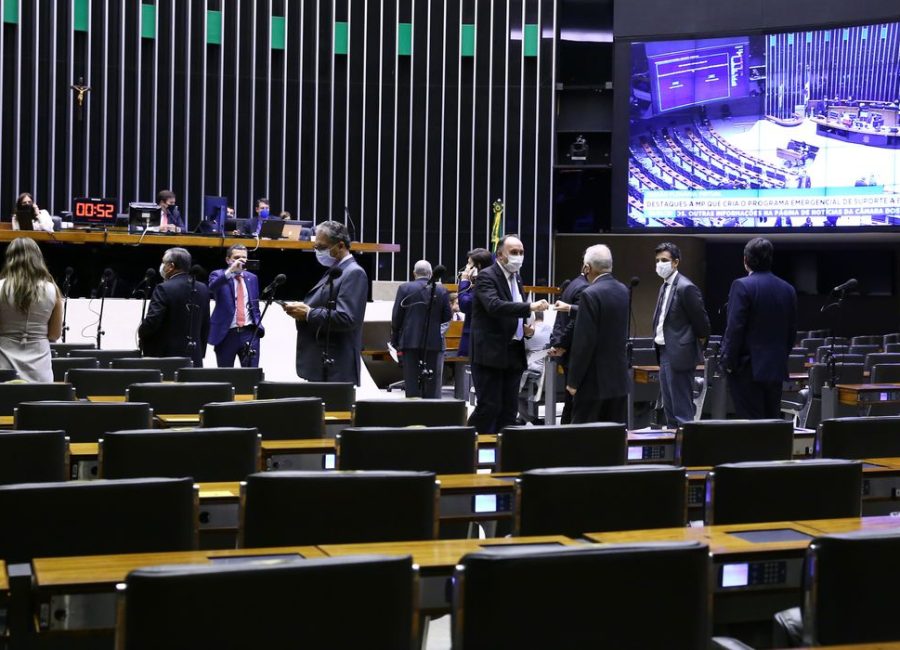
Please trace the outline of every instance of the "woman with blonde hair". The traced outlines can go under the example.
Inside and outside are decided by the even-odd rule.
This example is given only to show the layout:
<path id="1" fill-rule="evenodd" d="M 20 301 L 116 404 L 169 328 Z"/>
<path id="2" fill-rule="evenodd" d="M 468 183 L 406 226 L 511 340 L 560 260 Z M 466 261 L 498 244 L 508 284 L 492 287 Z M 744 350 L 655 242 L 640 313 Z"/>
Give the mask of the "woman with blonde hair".
<path id="1" fill-rule="evenodd" d="M 11 242 L 5 251 L 5 262 L 0 275 L 0 368 L 15 369 L 20 379 L 37 382 L 53 382 L 51 359 L 50 341 L 55 341 L 62 333 L 62 299 L 59 290 L 47 268 L 41 250 L 32 238 L 20 237 Z"/>

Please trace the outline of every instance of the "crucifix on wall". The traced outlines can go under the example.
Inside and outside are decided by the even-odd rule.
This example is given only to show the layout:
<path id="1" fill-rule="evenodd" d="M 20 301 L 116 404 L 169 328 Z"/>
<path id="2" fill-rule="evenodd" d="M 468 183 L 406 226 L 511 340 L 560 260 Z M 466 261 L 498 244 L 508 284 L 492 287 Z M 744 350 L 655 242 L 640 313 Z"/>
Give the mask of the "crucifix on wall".
<path id="1" fill-rule="evenodd" d="M 79 121 L 83 121 L 83 111 L 86 94 L 91 91 L 90 86 L 85 86 L 83 77 L 79 77 L 78 83 L 70 86 L 70 87 L 76 94 L 77 117 Z"/>

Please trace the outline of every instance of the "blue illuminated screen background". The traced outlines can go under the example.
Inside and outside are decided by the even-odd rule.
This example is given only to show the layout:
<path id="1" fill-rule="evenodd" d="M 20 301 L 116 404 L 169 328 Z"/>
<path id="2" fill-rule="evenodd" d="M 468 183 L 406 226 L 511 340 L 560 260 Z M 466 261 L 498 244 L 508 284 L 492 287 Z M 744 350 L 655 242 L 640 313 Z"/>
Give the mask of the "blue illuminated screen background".
<path id="1" fill-rule="evenodd" d="M 629 110 L 627 222 L 631 228 L 802 228 L 900 226 L 900 22 L 807 31 L 705 39 L 631 43 Z"/>

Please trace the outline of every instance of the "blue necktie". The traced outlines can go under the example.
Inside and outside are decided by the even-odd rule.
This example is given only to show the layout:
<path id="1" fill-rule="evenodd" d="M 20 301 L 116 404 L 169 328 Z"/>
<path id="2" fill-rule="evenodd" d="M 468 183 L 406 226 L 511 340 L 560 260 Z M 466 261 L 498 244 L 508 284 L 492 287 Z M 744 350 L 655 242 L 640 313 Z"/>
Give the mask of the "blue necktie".
<path id="1" fill-rule="evenodd" d="M 509 277 L 510 283 L 510 289 L 513 302 L 521 302 L 521 297 L 519 293 L 518 286 L 515 275 Z M 515 337 L 516 340 L 522 340 L 524 336 L 523 319 L 519 318 L 517 321 L 517 327 Z"/>

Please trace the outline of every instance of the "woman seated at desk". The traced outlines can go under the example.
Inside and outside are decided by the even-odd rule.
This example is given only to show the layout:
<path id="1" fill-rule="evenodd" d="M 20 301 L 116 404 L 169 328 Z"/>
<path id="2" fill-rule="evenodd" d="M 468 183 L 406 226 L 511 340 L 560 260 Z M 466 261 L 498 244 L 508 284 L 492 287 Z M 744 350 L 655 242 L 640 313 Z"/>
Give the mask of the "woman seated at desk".
<path id="1" fill-rule="evenodd" d="M 19 221 L 19 214 L 24 213 L 31 209 L 33 213 L 31 230 L 50 232 L 54 230 L 52 218 L 46 210 L 39 209 L 30 193 L 25 192 L 19 195 L 16 201 L 15 208 L 12 218 L 12 230 L 20 230 Z"/>

